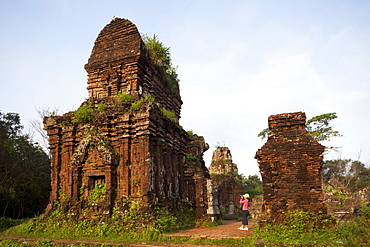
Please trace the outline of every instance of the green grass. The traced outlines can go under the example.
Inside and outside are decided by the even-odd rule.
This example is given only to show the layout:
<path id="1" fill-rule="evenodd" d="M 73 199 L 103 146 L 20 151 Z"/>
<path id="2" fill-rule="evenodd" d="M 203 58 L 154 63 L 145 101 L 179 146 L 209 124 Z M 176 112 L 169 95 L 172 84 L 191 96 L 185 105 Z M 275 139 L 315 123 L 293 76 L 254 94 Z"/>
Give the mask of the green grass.
<path id="1" fill-rule="evenodd" d="M 85 104 L 84 104 L 77 109 L 74 113 L 74 116 L 72 121 L 75 123 L 83 123 L 90 122 L 93 118 L 95 114 L 94 111 L 94 105 L 90 102 Z"/>
<path id="2" fill-rule="evenodd" d="M 257 237 L 262 243 L 278 244 L 328 246 L 367 246 L 370 241 L 370 208 L 367 206 L 360 211 L 361 215 L 351 222 L 344 222 L 337 224 L 333 224 L 333 222 L 324 215 L 317 215 L 310 212 L 296 211 L 286 212 L 278 222 L 270 222 L 265 225 L 264 228 L 257 230 Z"/>
<path id="3" fill-rule="evenodd" d="M 8 219 L 2 219 L 2 229 L 9 228 L 0 234 L 0 238 L 15 237 L 21 239 L 31 238 L 39 240 L 34 246 L 52 246 L 49 240 L 58 239 L 64 239 L 71 242 L 75 240 L 93 241 L 100 244 L 107 240 L 112 245 L 116 244 L 145 242 L 152 243 L 181 243 L 232 246 L 253 246 L 257 243 L 268 246 L 281 246 L 285 245 L 300 246 L 304 245 L 321 246 L 367 246 L 370 241 L 370 207 L 364 207 L 357 218 L 353 221 L 339 224 L 334 224 L 323 215 L 316 215 L 310 212 L 296 211 L 285 213 L 279 221 L 266 223 L 262 229 L 255 224 L 253 235 L 247 238 L 237 239 L 218 239 L 196 238 L 176 237 L 164 235 L 163 232 L 168 231 L 177 223 L 173 215 L 164 212 L 160 213 L 156 224 L 149 225 L 141 223 L 145 215 L 138 216 L 135 211 L 129 218 L 127 222 L 115 219 L 110 221 L 98 220 L 80 220 L 62 216 L 61 212 L 56 211 L 46 220 L 41 218 L 29 220 L 21 224 Z M 10 240 L 4 240 L 0 242 L 0 246 L 28 246 L 26 245 L 19 245 L 20 241 Z M 155 222 L 155 219 L 151 218 L 147 222 Z"/>
<path id="4" fill-rule="evenodd" d="M 175 112 L 164 109 L 166 108 L 161 108 L 161 110 L 163 114 L 174 122 L 177 123 L 179 122 L 177 117 L 175 113 Z"/>

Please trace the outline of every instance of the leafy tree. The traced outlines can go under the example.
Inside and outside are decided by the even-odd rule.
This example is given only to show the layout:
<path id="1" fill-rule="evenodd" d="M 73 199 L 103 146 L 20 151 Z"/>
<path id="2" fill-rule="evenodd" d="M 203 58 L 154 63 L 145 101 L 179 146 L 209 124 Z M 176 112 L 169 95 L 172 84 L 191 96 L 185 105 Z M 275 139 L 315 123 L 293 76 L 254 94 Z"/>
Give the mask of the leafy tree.
<path id="1" fill-rule="evenodd" d="M 48 200 L 50 188 L 50 172 L 48 155 L 38 146 L 32 143 L 28 136 L 20 134 L 23 127 L 20 124 L 20 118 L 18 114 L 14 113 L 9 113 L 5 114 L 0 111 L 0 208 L 0 212 L 3 217 L 21 218 L 22 217 L 31 217 L 41 212 L 45 207 Z"/>
<path id="2" fill-rule="evenodd" d="M 338 137 L 342 136 L 338 131 L 334 131 L 330 125 L 329 127 L 329 122 L 337 118 L 337 116 L 335 112 L 333 113 L 328 113 L 319 115 L 312 118 L 307 121 L 306 124 L 308 133 L 316 140 L 319 141 L 323 141 L 328 140 L 332 137 Z"/>
<path id="3" fill-rule="evenodd" d="M 248 177 L 243 179 L 243 193 L 249 193 L 251 199 L 262 194 L 262 182 L 258 176 L 259 175 L 249 175 Z"/>
<path id="4" fill-rule="evenodd" d="M 339 159 L 337 160 L 328 160 L 324 161 L 323 170 L 322 169 L 323 179 L 326 184 L 331 178 L 336 178 L 343 183 L 346 176 L 348 164 L 349 164 L 351 160 L 349 159 Z"/>
<path id="5" fill-rule="evenodd" d="M 339 159 L 335 160 L 328 160 L 324 161 L 323 170 L 323 179 L 326 184 L 331 178 L 335 178 L 339 180 L 342 184 L 348 188 L 353 192 L 355 192 L 364 187 L 370 186 L 370 168 L 365 166 L 366 165 L 358 161 L 353 161 L 350 159 Z"/>

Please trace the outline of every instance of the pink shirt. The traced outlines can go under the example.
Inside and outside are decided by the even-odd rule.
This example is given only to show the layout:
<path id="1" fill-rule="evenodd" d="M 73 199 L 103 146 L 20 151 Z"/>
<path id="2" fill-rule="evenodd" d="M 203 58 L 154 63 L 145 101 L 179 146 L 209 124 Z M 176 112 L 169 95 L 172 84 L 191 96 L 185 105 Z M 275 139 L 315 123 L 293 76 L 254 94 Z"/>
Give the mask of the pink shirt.
<path id="1" fill-rule="evenodd" d="M 248 210 L 248 208 L 249 200 L 247 199 L 240 199 L 240 204 L 243 204 L 242 210 Z"/>

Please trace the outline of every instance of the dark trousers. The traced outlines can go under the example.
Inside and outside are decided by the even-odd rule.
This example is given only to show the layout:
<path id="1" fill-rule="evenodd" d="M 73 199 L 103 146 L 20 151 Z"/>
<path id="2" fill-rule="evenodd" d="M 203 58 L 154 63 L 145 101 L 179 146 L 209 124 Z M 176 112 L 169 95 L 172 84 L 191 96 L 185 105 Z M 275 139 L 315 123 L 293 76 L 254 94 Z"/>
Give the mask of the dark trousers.
<path id="1" fill-rule="evenodd" d="M 242 210 L 242 225 L 248 225 L 248 219 L 249 211 L 247 210 Z"/>

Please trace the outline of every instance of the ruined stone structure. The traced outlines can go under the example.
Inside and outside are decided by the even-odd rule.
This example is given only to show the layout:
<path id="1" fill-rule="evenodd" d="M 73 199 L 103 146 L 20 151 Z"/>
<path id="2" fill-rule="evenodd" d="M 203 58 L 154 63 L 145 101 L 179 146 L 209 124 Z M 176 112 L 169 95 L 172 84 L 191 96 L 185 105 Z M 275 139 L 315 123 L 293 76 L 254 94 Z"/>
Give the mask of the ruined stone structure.
<path id="1" fill-rule="evenodd" d="M 232 162 L 232 156 L 230 151 L 228 147 L 217 147 L 217 148 L 213 153 L 212 160 L 211 164 L 209 168 L 209 172 L 215 174 L 234 174 L 238 173 L 238 170 L 237 165 Z"/>
<path id="2" fill-rule="evenodd" d="M 258 219 L 262 213 L 262 207 L 264 202 L 263 199 L 262 195 L 255 197 L 250 201 L 249 206 L 249 210 L 250 216 L 254 219 Z"/>
<path id="3" fill-rule="evenodd" d="M 359 190 L 358 193 L 353 193 L 346 187 L 336 178 L 329 179 L 329 186 L 326 187 L 324 191 L 324 202 L 328 209 L 328 214 L 333 215 L 337 221 L 344 221 L 353 219 L 356 213 L 356 209 L 360 208 L 365 203 L 370 203 L 370 187 L 366 187 Z"/>
<path id="4" fill-rule="evenodd" d="M 44 123 L 49 139 L 51 157 L 52 188 L 50 200 L 60 202 L 66 212 L 73 214 L 81 214 L 82 210 L 88 209 L 92 212 L 109 215 L 116 203 L 129 198 L 143 201 L 147 208 L 157 203 L 164 202 L 169 205 L 179 202 L 193 202 L 196 208 L 197 217 L 201 217 L 206 213 L 208 206 L 207 190 L 206 185 L 210 175 L 203 161 L 203 154 L 208 148 L 203 138 L 196 135 L 189 135 L 174 119 L 167 116 L 165 112 L 172 112 L 179 120 L 182 102 L 180 97 L 178 84 L 171 81 L 163 70 L 149 59 L 148 52 L 135 25 L 126 19 L 116 18 L 101 31 L 96 40 L 90 58 L 85 66 L 88 76 L 88 88 L 89 97 L 77 111 L 58 116 L 45 117 Z M 150 94 L 155 100 L 145 100 L 150 99 Z M 121 96 L 132 96 L 125 99 Z"/>
<path id="5" fill-rule="evenodd" d="M 268 119 L 269 131 L 268 139 L 262 148 L 257 151 L 255 157 L 258 161 L 263 184 L 263 197 L 264 199 L 262 220 L 275 218 L 285 211 L 299 209 L 325 213 L 328 211 L 323 203 L 322 181 L 321 168 L 322 170 L 324 146 L 321 145 L 308 134 L 305 127 L 306 119 L 305 113 L 301 112 L 289 113 L 270 116 Z"/>
<path id="6" fill-rule="evenodd" d="M 219 208 L 223 214 L 224 219 L 232 219 L 237 218 L 234 210 L 240 210 L 239 205 L 240 196 L 241 194 L 242 184 L 236 175 L 238 171 L 237 165 L 232 162 L 232 156 L 230 151 L 228 147 L 218 147 L 213 153 L 212 162 L 209 168 L 209 171 L 211 175 L 212 183 L 214 190 L 218 191 L 214 197 L 214 201 L 213 203 L 217 202 Z"/>
<path id="7" fill-rule="evenodd" d="M 337 222 L 341 221 L 345 221 L 354 219 L 357 213 L 357 210 L 365 204 L 370 204 L 370 187 L 365 187 L 361 189 L 355 193 L 353 193 L 336 178 L 329 179 L 328 185 L 323 185 L 324 204 L 327 208 L 327 213 L 335 218 Z M 262 213 L 263 197 L 259 198 L 254 198 L 251 204 L 250 213 L 253 218 L 258 218 Z"/>

